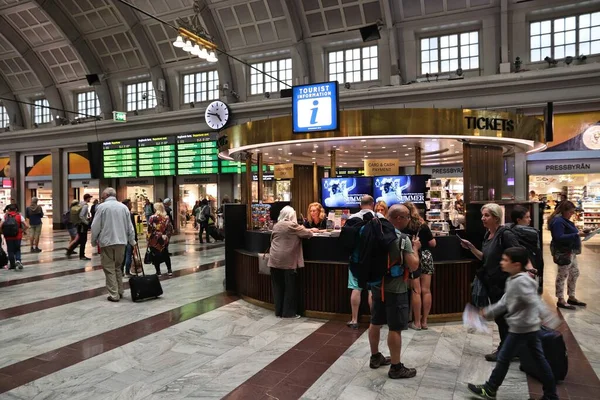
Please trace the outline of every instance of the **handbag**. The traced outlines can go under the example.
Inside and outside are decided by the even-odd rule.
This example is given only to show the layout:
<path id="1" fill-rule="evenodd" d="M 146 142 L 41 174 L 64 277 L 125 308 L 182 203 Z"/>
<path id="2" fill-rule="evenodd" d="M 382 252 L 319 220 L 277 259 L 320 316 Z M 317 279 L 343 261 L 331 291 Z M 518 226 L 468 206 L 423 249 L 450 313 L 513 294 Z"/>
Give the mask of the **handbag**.
<path id="1" fill-rule="evenodd" d="M 270 257 L 270 244 L 269 246 L 265 252 L 266 253 L 258 253 L 258 264 L 259 274 L 269 275 L 271 274 L 270 269 L 268 265 Z M 271 242 L 273 235 L 272 233 L 271 235 L 270 242 Z"/>
<path id="2" fill-rule="evenodd" d="M 147 246 L 147 249 L 144 258 L 144 264 L 152 264 L 153 262 L 153 255 L 151 250 L 149 246 Z"/>
<path id="3" fill-rule="evenodd" d="M 562 249 L 557 249 L 555 245 L 551 243 L 551 254 L 553 258 L 553 262 L 559 266 L 563 266 L 571 264 L 572 260 L 572 252 L 570 251 L 562 251 Z"/>

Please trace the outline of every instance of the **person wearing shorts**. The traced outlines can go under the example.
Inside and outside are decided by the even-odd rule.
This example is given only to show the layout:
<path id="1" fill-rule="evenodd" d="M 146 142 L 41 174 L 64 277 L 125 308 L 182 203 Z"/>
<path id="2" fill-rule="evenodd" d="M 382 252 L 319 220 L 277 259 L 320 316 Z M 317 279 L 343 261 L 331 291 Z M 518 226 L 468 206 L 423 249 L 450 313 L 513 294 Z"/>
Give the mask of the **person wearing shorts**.
<path id="1" fill-rule="evenodd" d="M 31 253 L 38 253 L 42 251 L 39 248 L 39 242 L 42 226 L 42 218 L 44 217 L 44 213 L 42 207 L 38 203 L 38 197 L 32 197 L 31 201 L 31 205 L 27 208 L 25 214 L 25 218 L 28 219 L 30 227 L 30 237 Z"/>
<path id="2" fill-rule="evenodd" d="M 387 218 L 395 227 L 398 239 L 390 245 L 389 256 L 391 260 L 395 260 L 396 264 L 390 269 L 394 271 L 396 266 L 400 272 L 397 277 L 387 275 L 383 279 L 383 287 L 381 282 L 370 282 L 373 302 L 369 332 L 369 342 L 371 351 L 370 368 L 375 369 L 385 365 L 391 365 L 387 376 L 392 379 L 412 378 L 416 376 L 416 369 L 406 367 L 400 362 L 401 342 L 401 331 L 407 329 L 409 305 L 408 294 L 408 286 L 404 279 L 404 268 L 412 272 L 416 271 L 419 265 L 418 252 L 420 248 L 420 242 L 417 236 L 412 240 L 400 232 L 407 225 L 409 217 L 409 210 L 403 205 L 393 205 L 389 210 Z M 387 341 L 390 353 L 390 357 L 383 356 L 379 349 L 381 326 L 387 324 L 389 328 Z"/>

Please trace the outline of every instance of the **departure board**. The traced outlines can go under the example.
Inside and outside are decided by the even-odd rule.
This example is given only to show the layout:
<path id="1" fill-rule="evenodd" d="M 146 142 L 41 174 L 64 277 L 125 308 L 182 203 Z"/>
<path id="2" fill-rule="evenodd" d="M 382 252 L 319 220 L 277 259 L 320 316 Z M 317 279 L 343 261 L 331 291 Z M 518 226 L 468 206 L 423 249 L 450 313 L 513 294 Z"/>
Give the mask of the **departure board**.
<path id="1" fill-rule="evenodd" d="M 131 140 L 127 140 L 103 142 L 103 178 L 120 178 L 137 177 L 137 143 L 135 139 Z"/>
<path id="2" fill-rule="evenodd" d="M 174 176 L 176 173 L 176 162 L 175 137 L 171 136 L 158 137 L 138 139 L 138 176 L 142 177 L 163 176 Z"/>
<path id="3" fill-rule="evenodd" d="M 217 142 L 214 140 L 214 136 L 209 133 L 199 133 L 195 134 L 177 135 L 177 167 L 178 175 L 188 175 L 215 174 L 219 172 L 219 163 Z"/>
<path id="4" fill-rule="evenodd" d="M 223 160 L 221 160 L 221 164 L 220 171 L 222 173 L 236 173 L 238 174 L 246 171 L 246 164 L 239 161 Z"/>

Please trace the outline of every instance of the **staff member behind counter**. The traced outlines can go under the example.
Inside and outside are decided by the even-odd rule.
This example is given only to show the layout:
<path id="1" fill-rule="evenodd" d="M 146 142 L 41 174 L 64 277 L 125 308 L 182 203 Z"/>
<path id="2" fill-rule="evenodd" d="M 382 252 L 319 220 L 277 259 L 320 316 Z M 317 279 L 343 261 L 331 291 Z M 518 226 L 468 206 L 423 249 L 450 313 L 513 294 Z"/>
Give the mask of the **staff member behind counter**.
<path id="1" fill-rule="evenodd" d="M 325 211 L 321 204 L 317 202 L 309 204 L 307 213 L 308 217 L 303 224 L 305 228 L 310 229 L 314 231 L 319 230 L 325 230 L 327 227 L 327 219 L 325 215 Z"/>

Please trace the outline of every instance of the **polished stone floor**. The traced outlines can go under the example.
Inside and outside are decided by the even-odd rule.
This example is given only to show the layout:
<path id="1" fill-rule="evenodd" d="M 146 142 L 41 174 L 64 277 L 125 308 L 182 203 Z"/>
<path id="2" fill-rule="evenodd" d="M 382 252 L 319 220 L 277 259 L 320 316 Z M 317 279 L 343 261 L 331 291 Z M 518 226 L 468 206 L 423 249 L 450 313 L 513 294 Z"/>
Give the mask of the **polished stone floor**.
<path id="1" fill-rule="evenodd" d="M 437 399 L 469 399 L 465 386 L 467 382 L 484 382 L 494 366 L 482 358 L 495 347 L 499 336 L 470 333 L 459 323 L 430 324 L 429 331 L 403 331 L 402 361 L 408 366 L 417 368 L 417 378 L 395 381 L 387 378 L 387 367 L 372 371 L 368 365 L 369 351 L 366 326 L 354 332 L 339 322 L 303 318 L 296 320 L 277 319 L 270 311 L 254 306 L 224 292 L 224 249 L 221 244 L 201 245 L 191 233 L 175 236 L 170 248 L 173 255 L 174 277 L 162 277 L 163 295 L 160 299 L 132 304 L 128 291 L 121 303 L 106 302 L 104 278 L 95 249 L 87 248 L 92 261 L 81 261 L 76 257 L 69 259 L 64 255 L 66 234 L 44 231 L 41 254 L 30 254 L 27 246 L 23 246 L 23 271 L 0 270 L 0 399 L 157 399 Z M 581 353 L 573 362 L 573 383 L 561 385 L 560 397 L 578 400 L 600 398 L 600 388 L 575 365 L 582 358 L 600 373 L 600 305 L 597 300 L 600 277 L 598 266 L 600 246 L 586 246 L 580 258 L 581 276 L 577 295 L 590 304 L 586 310 L 561 312 Z M 538 391 L 514 363 L 499 394 L 499 399 L 528 399 L 530 394 Z M 545 280 L 547 293 L 553 294 L 555 266 L 548 263 Z M 384 329 L 380 348 L 386 350 Z M 146 265 L 146 271 L 152 274 L 153 267 Z"/>

